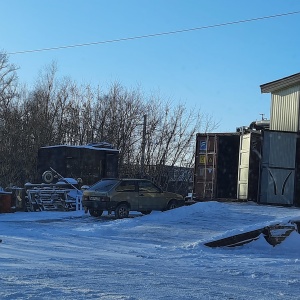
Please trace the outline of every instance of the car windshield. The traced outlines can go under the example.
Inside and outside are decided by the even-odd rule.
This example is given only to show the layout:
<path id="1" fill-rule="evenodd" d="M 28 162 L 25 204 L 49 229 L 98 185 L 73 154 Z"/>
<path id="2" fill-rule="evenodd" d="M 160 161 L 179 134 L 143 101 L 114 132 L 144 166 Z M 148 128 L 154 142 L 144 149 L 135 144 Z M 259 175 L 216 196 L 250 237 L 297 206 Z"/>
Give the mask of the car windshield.
<path id="1" fill-rule="evenodd" d="M 101 191 L 106 192 L 112 189 L 112 187 L 116 185 L 119 181 L 120 180 L 115 179 L 111 179 L 109 180 L 102 180 L 98 182 L 89 188 L 89 190 Z"/>

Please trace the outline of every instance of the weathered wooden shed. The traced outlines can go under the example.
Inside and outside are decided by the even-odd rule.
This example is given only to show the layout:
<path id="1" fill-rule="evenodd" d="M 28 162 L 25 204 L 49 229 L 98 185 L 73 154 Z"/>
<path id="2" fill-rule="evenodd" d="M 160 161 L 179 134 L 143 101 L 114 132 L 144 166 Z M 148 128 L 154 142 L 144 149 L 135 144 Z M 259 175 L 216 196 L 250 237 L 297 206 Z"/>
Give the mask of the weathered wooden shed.
<path id="1" fill-rule="evenodd" d="M 270 124 L 270 130 L 264 132 L 261 170 L 259 203 L 294 205 L 300 206 L 299 195 L 300 197 L 300 150 L 299 143 L 300 121 L 300 73 L 298 73 L 275 81 L 264 84 L 260 86 L 262 93 L 271 93 Z"/>
<path id="2" fill-rule="evenodd" d="M 89 185 L 93 184 L 99 180 L 106 177 L 114 178 L 118 176 L 118 164 L 119 150 L 115 149 L 110 145 L 106 143 L 98 143 L 100 144 L 83 145 L 79 146 L 65 145 L 58 145 L 42 147 L 38 150 L 38 162 L 37 166 L 38 176 L 41 180 L 45 171 L 53 169 L 64 177 L 81 178 L 84 184 Z"/>

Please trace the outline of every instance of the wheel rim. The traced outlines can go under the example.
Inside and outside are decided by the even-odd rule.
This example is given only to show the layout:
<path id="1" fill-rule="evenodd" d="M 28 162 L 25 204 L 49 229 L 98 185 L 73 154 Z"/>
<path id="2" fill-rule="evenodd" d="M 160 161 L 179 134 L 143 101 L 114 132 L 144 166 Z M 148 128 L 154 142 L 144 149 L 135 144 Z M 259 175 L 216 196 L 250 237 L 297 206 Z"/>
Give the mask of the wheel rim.
<path id="1" fill-rule="evenodd" d="M 128 216 L 128 210 L 127 208 L 122 206 L 122 208 L 121 206 L 118 210 L 118 213 L 119 217 L 123 218 Z"/>
<path id="2" fill-rule="evenodd" d="M 177 208 L 177 206 L 175 202 L 172 202 L 170 205 L 170 210 L 173 209 Z"/>

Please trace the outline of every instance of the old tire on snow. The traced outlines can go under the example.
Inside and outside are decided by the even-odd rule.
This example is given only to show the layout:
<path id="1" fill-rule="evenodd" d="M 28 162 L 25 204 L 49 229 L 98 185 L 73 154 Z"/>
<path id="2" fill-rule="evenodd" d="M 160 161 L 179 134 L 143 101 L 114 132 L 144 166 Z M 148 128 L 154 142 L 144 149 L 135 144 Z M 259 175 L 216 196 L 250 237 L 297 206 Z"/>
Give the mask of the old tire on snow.
<path id="1" fill-rule="evenodd" d="M 47 171 L 46 171 L 42 174 L 42 178 L 46 184 L 47 182 L 48 184 L 52 182 L 54 178 L 53 173 L 49 170 Z"/>

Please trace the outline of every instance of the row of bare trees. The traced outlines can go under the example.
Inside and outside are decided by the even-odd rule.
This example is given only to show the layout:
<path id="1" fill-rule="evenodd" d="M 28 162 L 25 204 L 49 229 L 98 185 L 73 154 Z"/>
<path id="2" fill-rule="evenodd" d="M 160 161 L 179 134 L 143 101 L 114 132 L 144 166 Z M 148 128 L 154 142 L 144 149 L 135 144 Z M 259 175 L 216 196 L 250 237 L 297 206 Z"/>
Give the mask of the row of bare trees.
<path id="1" fill-rule="evenodd" d="M 145 96 L 139 88 L 133 89 L 128 89 L 118 83 L 112 83 L 106 92 L 99 87 L 94 88 L 90 85 L 79 85 L 70 79 L 58 79 L 56 67 L 54 63 L 44 69 L 34 87 L 29 90 L 18 82 L 17 75 L 17 69 L 9 60 L 5 53 L 0 53 L 0 186 L 18 185 L 39 180 L 36 176 L 36 163 L 38 149 L 43 146 L 60 144 L 83 145 L 90 143 L 107 142 L 120 150 L 119 167 L 119 175 L 124 176 L 137 176 L 142 159 L 144 161 L 146 176 L 150 177 L 159 183 L 168 182 L 169 174 L 170 167 L 175 166 L 179 168 L 192 168 L 194 161 L 194 146 L 195 134 L 200 131 L 204 132 L 216 128 L 217 124 L 198 110 L 188 110 L 183 104 L 173 105 L 171 101 L 164 101 L 158 96 Z M 147 115 L 147 122 L 146 131 L 143 135 L 143 115 Z"/>

